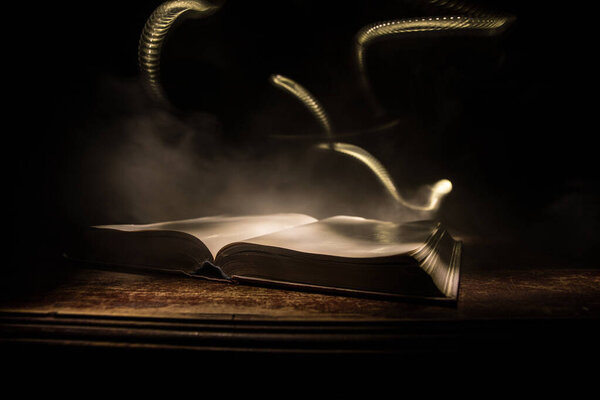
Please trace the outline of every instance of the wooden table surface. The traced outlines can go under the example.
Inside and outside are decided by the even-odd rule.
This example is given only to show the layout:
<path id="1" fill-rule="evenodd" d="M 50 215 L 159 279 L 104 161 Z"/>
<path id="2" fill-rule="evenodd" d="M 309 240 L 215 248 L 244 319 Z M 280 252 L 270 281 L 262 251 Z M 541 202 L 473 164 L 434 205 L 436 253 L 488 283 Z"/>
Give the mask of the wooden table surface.
<path id="1" fill-rule="evenodd" d="M 0 309 L 0 342 L 7 348 L 17 351 L 51 351 L 67 349 L 113 351 L 178 351 L 208 354 L 242 354 L 279 355 L 283 354 L 403 356 L 445 353 L 479 355 L 552 354 L 570 355 L 600 354 L 598 343 L 600 307 L 600 269 L 562 268 L 476 268 L 477 259 L 464 258 L 457 306 L 452 306 L 348 297 L 214 282 L 171 275 L 138 274 L 86 268 L 82 266 L 58 262 L 26 274 L 27 278 L 3 279 Z"/>
<path id="2" fill-rule="evenodd" d="M 592 269 L 513 270 L 465 272 L 461 278 L 458 304 L 454 306 L 352 297 L 223 283 L 172 275 L 140 274 L 83 268 L 63 271 L 63 280 L 43 283 L 43 287 L 30 287 L 31 293 L 3 300 L 2 312 L 46 313 L 169 318 L 205 318 L 234 320 L 373 321 L 498 319 L 535 318 L 594 318 L 600 316 L 600 271 Z"/>

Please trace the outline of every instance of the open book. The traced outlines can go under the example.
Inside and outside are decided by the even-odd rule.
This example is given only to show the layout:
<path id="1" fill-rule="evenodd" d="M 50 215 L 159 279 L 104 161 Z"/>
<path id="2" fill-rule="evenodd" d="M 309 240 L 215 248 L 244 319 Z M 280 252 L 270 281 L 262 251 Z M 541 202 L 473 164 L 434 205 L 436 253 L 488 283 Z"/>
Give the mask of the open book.
<path id="1" fill-rule="evenodd" d="M 346 216 L 337 216 L 321 220 L 300 214 L 273 214 L 252 216 L 219 216 L 141 225 L 110 225 L 93 227 L 86 231 L 82 243 L 68 256 L 77 260 L 108 265 L 176 272 L 203 278 L 230 282 L 280 286 L 295 289 L 375 296 L 456 301 L 458 292 L 461 243 L 453 239 L 439 223 L 428 221 L 397 223 Z"/>

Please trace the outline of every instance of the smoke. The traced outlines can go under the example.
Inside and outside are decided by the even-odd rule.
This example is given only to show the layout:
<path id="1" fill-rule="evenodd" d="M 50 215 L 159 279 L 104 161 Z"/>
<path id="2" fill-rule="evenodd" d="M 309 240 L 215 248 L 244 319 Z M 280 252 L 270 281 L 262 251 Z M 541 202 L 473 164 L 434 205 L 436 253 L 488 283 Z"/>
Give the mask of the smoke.
<path id="1" fill-rule="evenodd" d="M 150 103 L 137 80 L 105 76 L 98 83 L 98 107 L 87 123 L 79 128 L 78 136 L 83 142 L 80 155 L 74 158 L 76 173 L 66 174 L 63 188 L 68 207 L 79 213 L 76 217 L 78 224 L 141 223 L 224 214 L 260 214 L 282 212 L 301 212 L 320 218 L 341 214 L 396 220 L 428 218 L 433 213 L 415 212 L 399 206 L 368 168 L 350 157 L 318 149 L 312 144 L 273 141 L 267 137 L 250 137 L 245 140 L 230 140 L 220 121 L 213 115 L 200 112 L 178 115 Z M 409 198 L 421 201 L 426 191 L 417 187 Z M 293 124 L 294 113 L 286 115 Z"/>
<path id="2" fill-rule="evenodd" d="M 364 4 L 333 27 L 331 17 L 339 17 L 339 7 L 319 5 L 320 12 L 315 14 L 313 4 L 297 4 L 288 19 L 273 18 L 273 3 L 249 6 L 237 3 L 226 7 L 212 18 L 198 20 L 174 29 L 161 61 L 161 72 L 167 95 L 179 111 L 171 112 L 152 103 L 129 72 L 139 31 L 132 32 L 132 22 L 123 16 L 121 31 L 115 30 L 112 45 L 128 56 L 114 59 L 117 72 L 92 70 L 82 74 L 82 80 L 95 79 L 92 98 L 82 97 L 95 108 L 72 129 L 76 138 L 65 171 L 60 172 L 61 200 L 66 214 L 79 225 L 148 222 L 224 214 L 248 214 L 282 212 L 303 212 L 319 218 L 341 214 L 396 220 L 429 218 L 432 212 L 413 211 L 400 206 L 366 166 L 346 155 L 316 150 L 314 141 L 275 140 L 272 135 L 314 136 L 321 131 L 297 102 L 279 93 L 270 97 L 265 88 L 269 74 L 282 73 L 297 79 L 321 99 L 332 118 L 337 133 L 370 128 L 373 124 L 371 113 L 364 106 L 364 95 L 357 85 L 353 61 L 353 37 L 360 26 L 392 14 L 386 7 L 376 10 Z M 413 148 L 407 145 L 406 126 L 399 125 L 381 135 L 353 143 L 374 154 L 391 173 L 404 199 L 424 204 L 429 191 L 424 185 L 448 177 L 442 170 L 429 168 L 427 157 L 419 155 L 423 134 L 409 132 Z M 106 44 L 104 62 L 119 53 Z M 136 10 L 135 17 L 141 27 L 148 15 Z M 100 55 L 90 49 L 90 65 L 95 65 Z M 105 43 L 106 37 L 96 32 L 98 43 Z M 312 17 L 310 27 L 306 23 L 308 14 Z M 398 4 L 390 4 L 396 14 Z"/>
<path id="3" fill-rule="evenodd" d="M 147 222 L 223 214 L 302 212 L 321 218 L 342 213 L 389 220 L 428 218 L 433 216 L 399 208 L 370 171 L 348 156 L 310 150 L 313 143 L 269 139 L 272 134 L 314 135 L 322 131 L 302 131 L 310 117 L 292 98 L 257 96 L 270 74 L 279 73 L 294 78 L 317 96 L 329 113 L 337 134 L 374 126 L 361 103 L 350 56 L 353 35 L 367 23 L 414 15 L 412 9 L 400 10 L 396 1 L 377 8 L 365 2 L 339 19 L 339 5 L 304 2 L 282 18 L 279 6 L 267 11 L 274 3 L 232 2 L 212 19 L 183 24 L 172 34 L 162 70 L 169 96 L 194 110 L 226 110 L 227 119 L 207 111 L 175 114 L 151 104 L 139 86 L 136 52 L 140 32 L 153 7 L 134 5 L 115 14 L 113 7 L 101 7 L 84 19 L 43 18 L 40 34 L 49 29 L 59 35 L 52 45 L 32 54 L 28 64 L 19 58 L 20 81 L 26 85 L 15 99 L 23 99 L 22 116 L 7 148 L 19 156 L 11 165 L 14 229 L 22 238 L 22 249 L 30 250 L 32 225 L 52 241 L 60 226 Z M 388 110 L 401 119 L 397 126 L 356 141 L 342 139 L 369 150 L 389 171 L 404 198 L 419 203 L 427 193 L 425 185 L 447 177 L 455 186 L 435 216 L 445 218 L 454 231 L 473 231 L 473 237 L 492 240 L 504 235 L 527 245 L 537 232 L 543 245 L 557 242 L 571 231 L 569 249 L 594 254 L 597 208 L 594 146 L 587 146 L 589 132 L 579 105 L 575 91 L 562 93 L 557 87 L 579 87 L 569 77 L 582 76 L 585 52 L 568 51 L 564 57 L 554 58 L 556 43 L 564 43 L 565 29 L 549 32 L 537 6 L 524 16 L 521 11 L 514 31 L 497 39 L 450 38 L 446 40 L 380 43 L 370 49 L 369 73 L 374 88 Z M 581 185 L 573 188 L 562 185 L 581 176 Z M 39 59 L 61 61 L 44 63 L 44 75 L 38 72 Z M 550 39 L 539 41 L 541 31 Z M 262 107 L 272 100 L 273 109 Z M 236 121 L 234 129 L 224 126 Z M 307 25 L 313 34 L 306 36 Z"/>
<path id="4" fill-rule="evenodd" d="M 225 214 L 253 214 L 297 211 L 319 218 L 342 214 L 397 221 L 439 217 L 437 212 L 411 210 L 398 204 L 369 168 L 349 155 L 315 149 L 315 141 L 272 139 L 273 134 L 313 138 L 322 131 L 305 108 L 294 99 L 272 88 L 267 94 L 268 76 L 276 72 L 292 77 L 316 95 L 331 117 L 336 135 L 368 129 L 387 121 L 374 121 L 355 76 L 353 37 L 359 27 L 397 14 L 378 10 L 374 15 L 357 10 L 334 27 L 330 17 L 339 15 L 335 5 L 316 14 L 309 30 L 301 13 L 284 20 L 253 10 L 250 19 L 239 2 L 237 8 L 225 9 L 213 18 L 182 25 L 171 34 L 161 68 L 167 95 L 179 111 L 171 112 L 150 102 L 137 79 L 122 71 L 130 60 L 116 58 L 117 70 L 81 72 L 83 81 L 95 79 L 92 98 L 83 97 L 93 109 L 72 129 L 77 140 L 64 173 L 60 173 L 63 212 L 78 225 L 142 223 Z M 431 191 L 427 186 L 446 177 L 457 184 L 444 203 L 453 201 L 465 185 L 454 178 L 458 169 L 452 159 L 458 157 L 453 131 L 444 129 L 459 124 L 460 107 L 452 107 L 445 75 L 438 71 L 440 62 L 436 57 L 407 57 L 403 43 L 396 43 L 396 48 L 372 49 L 370 63 L 371 75 L 380 77 L 379 82 L 393 118 L 400 118 L 397 124 L 372 134 L 342 139 L 371 153 L 388 171 L 403 198 L 412 203 L 425 204 Z M 429 75 L 441 77 L 431 82 L 429 91 L 414 83 L 410 68 L 395 68 L 408 64 L 419 70 L 430 64 L 431 74 L 422 74 L 418 83 L 429 82 Z M 433 102 L 442 105 L 440 113 L 413 112 L 404 103 L 420 105 Z M 122 47 L 122 53 L 134 55 L 135 43 Z M 458 216 L 481 220 L 459 208 Z M 313 17 L 310 7 L 297 5 Z"/>

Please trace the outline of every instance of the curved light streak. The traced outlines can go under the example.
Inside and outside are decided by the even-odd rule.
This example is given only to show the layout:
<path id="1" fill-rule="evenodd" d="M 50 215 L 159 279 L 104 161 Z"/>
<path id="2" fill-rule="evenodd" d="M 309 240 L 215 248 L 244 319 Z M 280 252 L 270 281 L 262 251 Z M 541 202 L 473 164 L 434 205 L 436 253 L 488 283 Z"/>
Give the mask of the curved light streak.
<path id="1" fill-rule="evenodd" d="M 321 143 L 316 145 L 316 149 L 323 149 L 335 151 L 350 156 L 359 161 L 369 168 L 381 183 L 396 203 L 413 210 L 424 211 L 431 211 L 435 210 L 439 207 L 441 199 L 452 190 L 452 183 L 446 179 L 440 180 L 430 187 L 430 193 L 426 204 L 415 204 L 404 199 L 398 190 L 392 178 L 386 169 L 377 158 L 363 148 L 359 146 L 351 144 L 338 142 L 333 142 L 333 134 L 331 124 L 328 116 L 325 110 L 317 99 L 301 85 L 289 78 L 279 75 L 272 75 L 270 79 L 273 84 L 291 94 L 299 100 L 308 108 L 311 113 L 319 122 L 322 127 L 325 134 L 329 140 L 327 143 Z"/>
<path id="2" fill-rule="evenodd" d="M 328 139 L 332 142 L 333 140 L 333 130 L 328 116 L 325 110 L 316 97 L 301 85 L 291 79 L 281 75 L 271 75 L 270 81 L 274 86 L 291 94 L 303 103 L 319 123 Z"/>
<path id="3" fill-rule="evenodd" d="M 196 17 L 205 17 L 214 13 L 220 8 L 221 4 L 205 0 L 189 0 L 183 1 L 177 0 L 175 1 L 167 1 L 156 8 L 146 22 L 139 41 L 138 52 L 138 62 L 143 81 L 151 96 L 160 103 L 167 105 L 168 103 L 165 93 L 160 81 L 160 61 L 162 49 L 167 35 L 174 22 L 184 14 Z"/>
<path id="4" fill-rule="evenodd" d="M 503 28 L 511 21 L 513 17 L 502 17 L 480 14 L 472 10 L 456 8 L 471 14 L 471 16 L 432 17 L 387 21 L 368 25 L 361 29 L 356 36 L 356 60 L 362 83 L 374 108 L 379 107 L 371 91 L 365 68 L 365 54 L 369 45 L 378 40 L 408 33 L 462 30 L 469 30 L 495 32 Z M 152 97 L 161 103 L 169 105 L 160 81 L 160 60 L 163 45 L 170 29 L 178 18 L 185 14 L 197 17 L 206 17 L 217 11 L 223 2 L 217 3 L 205 0 L 166 1 L 155 9 L 146 22 L 140 38 L 138 50 L 138 62 L 143 81 Z M 383 165 L 371 154 L 361 147 L 347 143 L 333 142 L 333 129 L 324 108 L 310 92 L 294 81 L 281 75 L 271 75 L 271 81 L 275 86 L 292 94 L 304 104 L 320 124 L 329 142 L 318 144 L 317 148 L 333 150 L 350 156 L 360 161 L 372 171 L 397 203 L 414 210 L 429 211 L 437 209 L 442 198 L 452 190 L 452 183 L 445 178 L 430 186 L 430 195 L 426 204 L 419 205 L 406 201 L 399 193 L 391 177 Z M 440 2 L 448 8 L 452 8 L 452 2 Z M 430 0 L 434 5 L 438 0 Z"/>
<path id="5" fill-rule="evenodd" d="M 359 76 L 359 80 L 365 94 L 375 113 L 381 116 L 384 112 L 383 108 L 379 103 L 374 95 L 367 75 L 365 59 L 368 46 L 375 42 L 386 39 L 406 37 L 413 33 L 431 32 L 448 33 L 454 31 L 469 31 L 484 34 L 496 34 L 502 31 L 514 20 L 514 16 L 488 14 L 473 7 L 467 6 L 461 3 L 430 1 L 430 3 L 466 14 L 464 15 L 429 17 L 383 21 L 367 25 L 360 29 L 355 37 L 355 61 Z"/>
<path id="6" fill-rule="evenodd" d="M 433 211 L 439 208 L 441 201 L 452 189 L 452 184 L 449 180 L 445 179 L 440 180 L 429 187 L 430 192 L 427 201 L 423 204 L 416 204 L 405 200 L 399 192 L 387 170 L 376 157 L 361 147 L 352 144 L 336 142 L 331 144 L 322 143 L 315 146 L 320 149 L 332 149 L 337 152 L 350 156 L 358 160 L 371 170 L 394 200 L 399 204 L 413 210 L 422 211 Z"/>

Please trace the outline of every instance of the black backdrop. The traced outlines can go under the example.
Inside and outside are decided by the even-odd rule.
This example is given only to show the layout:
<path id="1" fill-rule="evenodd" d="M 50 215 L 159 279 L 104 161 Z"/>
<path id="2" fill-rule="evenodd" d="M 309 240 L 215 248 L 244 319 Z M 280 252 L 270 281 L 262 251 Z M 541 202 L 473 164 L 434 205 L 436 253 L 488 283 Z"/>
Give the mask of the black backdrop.
<path id="1" fill-rule="evenodd" d="M 350 33 L 367 22 L 417 15 L 414 2 L 354 2 L 348 3 L 301 1 L 230 2 L 210 19 L 185 21 L 172 33 L 164 53 L 163 73 L 166 90 L 179 111 L 174 116 L 146 99 L 138 83 L 137 44 L 145 20 L 160 1 L 103 2 L 92 4 L 41 4 L 25 12 L 6 39 L 9 97 L 5 152 L 11 238 L 12 268 L 24 268 L 41 259 L 58 257 L 76 228 L 90 224 L 141 222 L 145 219 L 196 217 L 219 209 L 207 198 L 223 199 L 212 193 L 222 184 L 238 195 L 225 178 L 218 183 L 200 183 L 190 170 L 225 166 L 211 159 L 215 152 L 242 162 L 236 184 L 255 176 L 243 170 L 274 153 L 286 168 L 302 169 L 303 142 L 274 141 L 270 136 L 281 132 L 300 135 L 318 128 L 302 108 L 267 84 L 270 72 L 292 76 L 316 94 L 330 112 L 335 127 L 344 132 L 367 127 L 375 123 L 360 101 L 348 57 Z M 597 267 L 593 257 L 598 223 L 594 131 L 592 67 L 589 60 L 592 44 L 583 12 L 541 2 L 486 2 L 486 6 L 514 14 L 518 19 L 505 34 L 492 38 L 429 38 L 374 47 L 369 60 L 374 85 L 385 106 L 402 121 L 397 131 L 373 138 L 373 152 L 379 151 L 395 176 L 407 189 L 443 177 L 451 178 L 456 187 L 443 206 L 440 217 L 462 235 L 524 248 L 526 263 L 542 255 L 538 262 L 584 267 Z M 348 166 L 334 177 L 300 173 L 305 183 L 311 179 L 360 181 L 359 172 Z M 145 170 L 144 159 L 163 158 L 166 166 L 149 170 L 153 178 L 141 181 L 132 170 Z M 148 150 L 144 143 L 144 131 L 166 150 Z M 189 159 L 191 153 L 206 157 L 179 165 L 177 159 Z M 185 196 L 191 190 L 189 199 L 169 198 L 169 190 Z M 361 200 L 355 185 L 344 190 Z M 505 252 L 497 256 L 504 261 L 514 258 Z M 136 157 L 137 152 L 150 152 L 143 160 Z M 192 175 L 178 181 L 176 174 Z M 288 188 L 294 182 L 275 183 Z M 177 158 L 185 143 L 185 154 Z M 198 139 L 195 132 L 207 133 Z"/>

